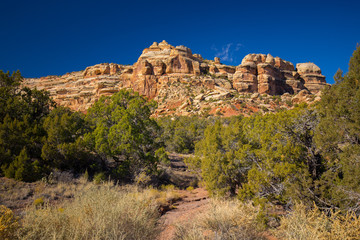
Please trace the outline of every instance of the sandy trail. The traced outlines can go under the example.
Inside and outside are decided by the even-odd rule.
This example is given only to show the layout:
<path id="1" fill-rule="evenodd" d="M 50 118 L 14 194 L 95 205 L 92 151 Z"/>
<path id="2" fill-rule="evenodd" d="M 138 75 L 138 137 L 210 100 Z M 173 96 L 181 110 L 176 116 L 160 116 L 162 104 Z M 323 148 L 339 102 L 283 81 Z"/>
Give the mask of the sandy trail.
<path id="1" fill-rule="evenodd" d="M 208 207 L 209 203 L 209 199 L 207 191 L 201 188 L 198 188 L 191 191 L 179 190 L 178 191 L 181 196 L 183 196 L 182 200 L 179 201 L 174 204 L 175 208 L 165 213 L 160 219 L 160 223 L 163 227 L 161 232 L 157 240 L 169 240 L 174 239 L 175 235 L 175 225 L 178 224 L 185 223 L 190 220 L 194 218 L 196 215 L 200 214 Z"/>

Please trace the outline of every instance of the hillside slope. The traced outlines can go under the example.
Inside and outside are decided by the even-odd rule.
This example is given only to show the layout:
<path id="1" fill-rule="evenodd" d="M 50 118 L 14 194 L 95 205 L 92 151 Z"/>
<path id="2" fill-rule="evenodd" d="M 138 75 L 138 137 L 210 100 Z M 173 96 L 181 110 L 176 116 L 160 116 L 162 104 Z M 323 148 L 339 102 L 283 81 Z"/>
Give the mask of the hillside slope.
<path id="1" fill-rule="evenodd" d="M 319 67 L 312 63 L 298 63 L 295 68 L 293 64 L 278 57 L 274 57 L 269 54 L 247 54 L 238 67 L 221 64 L 219 57 L 213 60 L 204 60 L 200 54 L 193 54 L 191 50 L 184 46 L 174 47 L 164 41 L 160 43 L 155 42 L 148 48 L 144 49 L 137 62 L 133 65 L 123 65 L 111 63 L 103 63 L 88 67 L 83 71 L 68 73 L 62 76 L 50 76 L 39 78 L 26 78 L 23 84 L 27 87 L 47 90 L 58 104 L 69 107 L 74 110 L 85 111 L 102 95 L 111 95 L 123 88 L 130 88 L 158 102 L 158 108 L 154 115 L 158 116 L 171 114 L 188 115 L 196 113 L 209 114 L 215 114 L 227 116 L 242 114 L 246 115 L 260 110 L 267 111 L 274 111 L 278 108 L 290 108 L 292 104 L 304 101 L 309 102 L 315 100 L 322 88 L 327 85 Z M 270 96 L 282 95 L 281 98 Z"/>

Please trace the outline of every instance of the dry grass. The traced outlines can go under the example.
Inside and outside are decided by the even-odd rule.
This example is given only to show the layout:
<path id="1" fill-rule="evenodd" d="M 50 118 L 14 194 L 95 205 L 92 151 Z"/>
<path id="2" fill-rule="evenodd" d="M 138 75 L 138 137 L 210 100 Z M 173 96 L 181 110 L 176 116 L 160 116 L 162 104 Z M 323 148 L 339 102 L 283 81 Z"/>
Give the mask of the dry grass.
<path id="1" fill-rule="evenodd" d="M 260 209 L 249 204 L 245 204 L 235 200 L 219 200 L 213 199 L 211 201 L 209 209 L 205 212 L 186 225 L 181 225 L 177 226 L 176 235 L 176 239 L 190 240 L 209 239 L 235 239 L 239 240 L 244 239 L 250 240 L 255 239 L 264 239 L 258 230 L 257 217 L 260 211 Z"/>
<path id="2" fill-rule="evenodd" d="M 4 205 L 11 209 L 18 214 L 22 211 L 28 206 L 32 204 L 37 199 L 42 198 L 45 203 L 50 203 L 61 202 L 62 200 L 74 197 L 75 193 L 79 192 L 84 190 L 90 186 L 86 180 L 82 178 L 76 179 L 68 177 L 68 179 L 62 179 L 54 181 L 51 183 L 40 181 L 32 183 L 27 183 L 14 180 L 2 177 L 4 178 L 0 178 L 0 204 Z"/>
<path id="3" fill-rule="evenodd" d="M 154 239 L 158 232 L 156 225 L 159 216 L 158 207 L 150 197 L 147 192 L 139 193 L 135 188 L 121 188 L 112 184 L 109 183 L 100 185 L 88 184 L 87 189 L 76 193 L 73 200 L 64 202 L 62 205 L 52 206 L 48 205 L 41 208 L 32 207 L 27 210 L 26 214 L 21 222 L 22 226 L 17 233 L 17 237 L 21 239 L 65 239 Z"/>
<path id="4" fill-rule="evenodd" d="M 0 203 L 10 208 L 20 202 L 29 206 L 22 214 L 21 222 L 15 217 L 12 211 L 4 206 L 0 206 L 0 239 L 134 239 L 156 239 L 159 228 L 157 224 L 159 217 L 159 212 L 166 212 L 172 208 L 172 204 L 182 197 L 172 184 L 165 186 L 160 190 L 151 188 L 143 189 L 132 186 L 119 187 L 111 183 L 106 183 L 97 185 L 81 178 L 68 181 L 59 181 L 51 183 L 39 182 L 29 184 L 1 178 L 0 185 Z M 261 233 L 264 229 L 259 229 L 259 219 L 261 212 L 259 208 L 233 200 L 212 199 L 209 207 L 205 212 L 184 225 L 177 226 L 176 239 L 251 239 L 264 239 Z M 360 218 L 354 214 L 341 215 L 337 213 L 326 215 L 316 208 L 309 210 L 301 204 L 297 204 L 289 214 L 282 217 L 280 227 L 272 231 L 279 239 L 300 240 L 304 239 L 323 240 L 348 240 L 360 239 Z"/>
<path id="5" fill-rule="evenodd" d="M 156 224 L 161 212 L 165 212 L 172 208 L 172 204 L 182 198 L 173 185 L 164 186 L 161 190 L 151 188 L 143 189 L 133 186 L 118 186 L 111 183 L 96 184 L 84 178 L 75 179 L 67 176 L 66 181 L 55 179 L 33 183 L 26 183 L 15 181 L 11 179 L 2 178 L 0 182 L 0 194 L 2 203 L 16 210 L 15 212 L 23 216 L 20 222 L 20 227 L 17 232 L 13 231 L 11 239 L 124 239 L 152 239 L 158 234 L 158 228 Z M 12 204 L 13 200 L 17 204 Z"/>
<path id="6" fill-rule="evenodd" d="M 317 240 L 353 240 L 360 239 L 360 217 L 355 215 L 354 213 L 348 213 L 345 215 L 341 215 L 338 213 L 331 213 L 329 217 L 315 207 L 314 209 L 306 210 L 306 207 L 302 204 L 296 204 L 292 212 L 288 216 L 282 217 L 280 228 L 273 232 L 282 239 L 295 240 L 306 240 L 310 239 Z"/>
<path id="7" fill-rule="evenodd" d="M 0 239 L 12 239 L 12 238 L 17 230 L 19 225 L 17 217 L 15 217 L 12 211 L 6 207 L 2 205 L 0 205 Z"/>
<path id="8" fill-rule="evenodd" d="M 24 202 L 24 201 L 32 196 L 34 192 L 34 184 L 30 184 L 17 181 L 10 179 L 4 178 L 0 178 L 0 204 L 4 205 L 12 209 L 17 208 L 22 204 L 19 202 Z"/>
<path id="9" fill-rule="evenodd" d="M 178 192 L 173 185 L 165 185 L 167 186 L 163 186 L 161 190 L 156 189 L 152 188 L 148 188 L 140 192 L 136 192 L 133 194 L 139 195 L 143 195 L 141 196 L 145 197 L 153 204 L 157 205 L 160 213 L 163 214 L 168 211 L 174 208 L 173 204 L 179 200 L 183 198 L 182 197 Z"/>

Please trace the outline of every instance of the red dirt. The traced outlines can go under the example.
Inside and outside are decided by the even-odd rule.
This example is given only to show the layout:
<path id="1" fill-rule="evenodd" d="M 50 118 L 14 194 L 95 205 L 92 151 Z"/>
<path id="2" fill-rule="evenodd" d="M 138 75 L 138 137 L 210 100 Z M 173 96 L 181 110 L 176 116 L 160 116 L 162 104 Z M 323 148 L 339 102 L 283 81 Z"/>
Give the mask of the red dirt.
<path id="1" fill-rule="evenodd" d="M 198 214 L 202 212 L 208 207 L 209 201 L 208 196 L 208 192 L 201 188 L 197 188 L 192 191 L 178 190 L 179 194 L 183 196 L 182 200 L 179 201 L 174 204 L 175 208 L 167 212 L 160 218 L 160 222 L 163 226 L 163 228 L 157 240 L 172 240 L 175 236 L 175 225 L 178 224 L 183 223 L 191 219 Z"/>
<path id="2" fill-rule="evenodd" d="M 159 224 L 163 227 L 157 240 L 171 240 L 175 238 L 176 224 L 183 224 L 194 219 L 197 215 L 202 213 L 208 209 L 209 205 L 209 198 L 208 193 L 205 189 L 201 188 L 197 188 L 192 191 L 181 190 L 177 190 L 182 199 L 174 204 L 174 208 L 166 212 L 160 219 Z M 279 240 L 273 236 L 270 232 L 265 232 L 261 235 L 268 240 Z"/>

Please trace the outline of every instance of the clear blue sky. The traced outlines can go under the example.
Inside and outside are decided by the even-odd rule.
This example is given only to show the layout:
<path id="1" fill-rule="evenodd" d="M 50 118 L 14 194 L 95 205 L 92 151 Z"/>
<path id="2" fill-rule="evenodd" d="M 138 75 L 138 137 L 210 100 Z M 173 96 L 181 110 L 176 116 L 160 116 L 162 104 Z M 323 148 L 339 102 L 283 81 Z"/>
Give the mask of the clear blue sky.
<path id="1" fill-rule="evenodd" d="M 295 63 L 312 61 L 321 68 L 329 83 L 333 83 L 333 76 L 338 67 L 347 72 L 349 59 L 360 40 L 360 1 L 306 1 L 259 1 L 198 1 L 194 0 L 172 1 L 106 1 L 79 0 L 13 1 L 2 1 L 0 19 L 0 69 L 7 71 L 20 70 L 24 77 L 37 77 L 49 75 L 59 75 L 84 69 L 88 66 L 106 62 L 112 62 L 122 64 L 134 64 L 143 50 L 155 41 L 159 42 L 165 40 L 173 45 L 184 45 L 192 49 L 193 53 L 200 53 L 204 58 L 211 59 L 219 55 L 225 64 L 238 65 L 247 53 L 269 53 Z"/>

